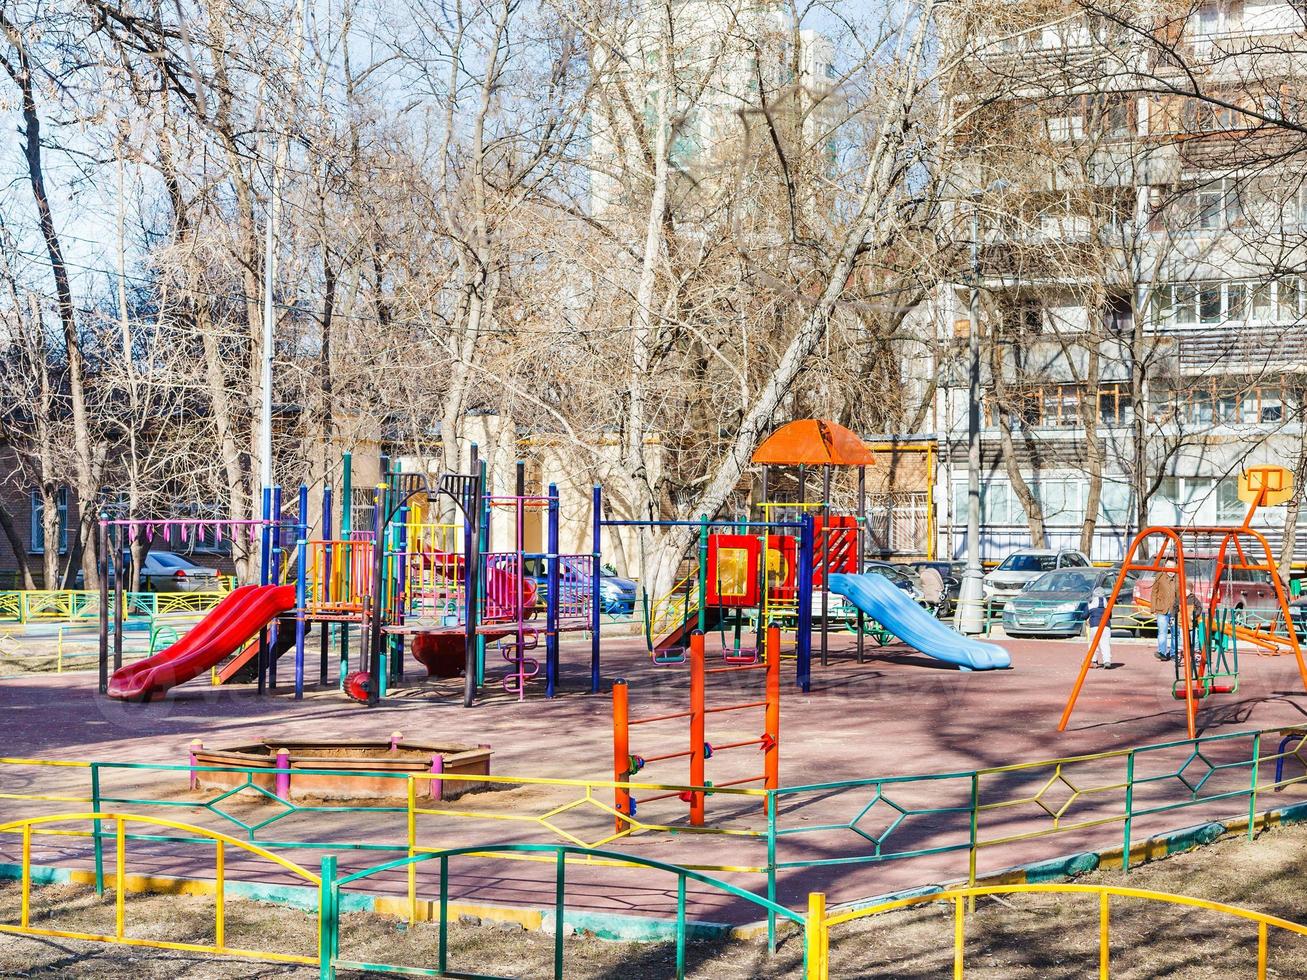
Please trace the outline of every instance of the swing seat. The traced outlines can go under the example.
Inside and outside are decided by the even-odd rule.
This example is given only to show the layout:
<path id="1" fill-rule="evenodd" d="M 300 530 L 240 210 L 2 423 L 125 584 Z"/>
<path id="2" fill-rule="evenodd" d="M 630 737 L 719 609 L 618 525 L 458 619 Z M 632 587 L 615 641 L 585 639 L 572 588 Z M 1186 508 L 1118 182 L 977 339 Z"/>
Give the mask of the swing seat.
<path id="1" fill-rule="evenodd" d="M 1199 683 L 1192 686 L 1193 698 L 1196 700 L 1202 699 L 1206 697 L 1215 690 Z M 1182 701 L 1186 700 L 1185 689 L 1181 686 L 1175 686 L 1172 691 L 1172 695 L 1174 699 Z"/>
<path id="2" fill-rule="evenodd" d="M 758 648 L 739 648 L 723 647 L 722 651 L 724 663 L 734 665 L 749 665 L 758 664 Z"/>
<path id="3" fill-rule="evenodd" d="M 656 650 L 652 652 L 652 661 L 655 666 L 663 666 L 680 665 L 686 663 L 686 647 L 669 647 L 661 651 Z"/>

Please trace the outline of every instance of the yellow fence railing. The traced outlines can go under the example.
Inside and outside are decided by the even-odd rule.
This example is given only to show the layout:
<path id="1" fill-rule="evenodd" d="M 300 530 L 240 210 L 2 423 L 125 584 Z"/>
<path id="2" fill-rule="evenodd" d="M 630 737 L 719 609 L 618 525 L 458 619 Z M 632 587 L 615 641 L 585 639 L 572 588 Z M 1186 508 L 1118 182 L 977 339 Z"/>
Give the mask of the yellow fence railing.
<path id="1" fill-rule="evenodd" d="M 12 590 L 0 593 L 0 622 L 21 624 L 32 623 L 93 623 L 98 619 L 100 604 L 99 592 L 92 590 Z M 123 595 L 123 617 L 156 616 L 180 613 L 207 612 L 229 593 L 221 590 L 208 592 L 128 592 Z"/>
<path id="2" fill-rule="evenodd" d="M 156 817 L 93 811 L 41 816 L 0 824 L 0 833 L 21 835 L 20 906 L 17 922 L 0 922 L 0 933 L 68 939 L 164 949 L 295 964 L 317 965 L 320 957 L 287 953 L 273 950 L 251 950 L 226 945 L 225 899 L 227 850 L 232 849 L 266 860 L 320 890 L 322 878 L 310 871 L 259 846 L 200 827 Z M 182 832 L 193 841 L 209 840 L 213 843 L 214 942 L 210 943 L 189 943 L 127 935 L 126 898 L 128 890 L 126 825 L 130 823 Z M 39 835 L 63 835 L 70 831 L 56 829 L 56 824 L 89 824 L 98 838 L 114 840 L 112 877 L 106 875 L 106 886 L 111 885 L 115 897 L 113 934 L 34 925 L 32 910 L 32 838 Z"/>
<path id="3" fill-rule="evenodd" d="M 1112 964 L 1111 931 L 1112 899 L 1140 900 L 1209 911 L 1255 923 L 1257 927 L 1256 978 L 1267 980 L 1269 956 L 1268 934 L 1271 928 L 1307 936 L 1307 926 L 1257 911 L 1203 899 L 1161 892 L 1126 887 L 1068 884 L 1014 884 L 961 888 L 904 898 L 843 912 L 827 913 L 824 894 L 810 893 L 806 924 L 807 958 L 806 980 L 829 980 L 831 973 L 830 941 L 832 928 L 853 921 L 929 903 L 951 903 L 953 907 L 953 937 L 952 976 L 957 980 L 964 978 L 967 917 L 976 897 L 1027 894 L 1047 894 L 1084 896 L 1096 899 L 1098 914 L 1097 973 L 1100 980 L 1110 980 Z"/>

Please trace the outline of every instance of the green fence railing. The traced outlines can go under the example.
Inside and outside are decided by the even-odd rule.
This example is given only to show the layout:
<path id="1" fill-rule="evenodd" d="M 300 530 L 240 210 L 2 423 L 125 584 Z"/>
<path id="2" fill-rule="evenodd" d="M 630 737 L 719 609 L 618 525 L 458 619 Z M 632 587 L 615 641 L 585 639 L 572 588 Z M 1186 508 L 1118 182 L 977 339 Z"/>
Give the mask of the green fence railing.
<path id="1" fill-rule="evenodd" d="M 963 881 L 969 884 L 1032 858 L 1119 847 L 1127 871 L 1143 837 L 1211 821 L 1245 820 L 1251 837 L 1260 814 L 1307 800 L 1307 729 L 1268 729 L 1210 735 L 1120 750 L 967 771 L 845 780 L 770 790 L 662 786 L 594 780 L 316 769 L 0 759 L 0 801 L 39 805 L 86 804 L 94 812 L 119 809 L 189 815 L 263 848 L 338 853 L 379 852 L 408 857 L 437 854 L 472 840 L 498 845 L 506 838 L 523 845 L 622 848 L 626 838 L 659 833 L 676 837 L 678 850 L 660 856 L 700 872 L 761 876 L 754 897 L 775 904 L 783 881 L 824 869 L 834 878 L 870 864 L 904 869 L 894 880 L 918 884 Z M 332 776 L 394 781 L 393 797 L 365 805 L 296 799 L 277 778 Z M 621 787 L 662 795 L 667 816 L 626 818 L 615 833 L 610 798 Z M 716 794 L 715 825 L 691 828 L 676 800 L 681 791 Z M 437 783 L 454 784 L 480 783 L 459 800 L 442 799 Z M 103 835 L 87 832 L 97 865 L 103 865 Z M 152 775 L 177 780 L 177 790 L 149 788 Z M 227 782 L 220 786 L 194 786 L 215 773 Z"/>

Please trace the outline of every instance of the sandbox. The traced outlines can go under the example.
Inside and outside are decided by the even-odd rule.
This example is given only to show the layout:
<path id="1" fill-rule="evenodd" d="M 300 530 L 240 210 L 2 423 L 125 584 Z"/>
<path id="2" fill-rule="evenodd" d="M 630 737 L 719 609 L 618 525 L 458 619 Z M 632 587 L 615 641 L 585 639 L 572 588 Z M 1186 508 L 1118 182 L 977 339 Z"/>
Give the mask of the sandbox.
<path id="1" fill-rule="evenodd" d="M 397 732 L 386 741 L 334 739 L 295 740 L 274 738 L 211 749 L 198 742 L 191 743 L 191 765 L 269 770 L 267 775 L 242 771 L 195 771 L 192 778 L 192 788 L 235 789 L 249 782 L 283 799 L 348 802 L 403 798 L 407 793 L 407 780 L 398 777 L 409 774 L 490 775 L 491 746 L 441 742 L 410 742 Z M 488 784 L 475 780 L 418 780 L 417 796 L 447 801 Z"/>

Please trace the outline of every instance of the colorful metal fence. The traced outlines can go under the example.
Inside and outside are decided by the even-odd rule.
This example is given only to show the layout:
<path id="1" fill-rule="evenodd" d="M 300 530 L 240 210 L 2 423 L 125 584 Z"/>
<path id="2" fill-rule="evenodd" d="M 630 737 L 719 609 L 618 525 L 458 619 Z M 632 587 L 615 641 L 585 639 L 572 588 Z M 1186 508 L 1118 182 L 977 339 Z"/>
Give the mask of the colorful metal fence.
<path id="1" fill-rule="evenodd" d="M 324 950 L 330 950 L 320 976 L 331 979 L 337 969 L 431 977 L 478 976 L 490 980 L 509 980 L 482 973 L 463 973 L 450 970 L 448 933 L 449 911 L 449 865 L 452 857 L 527 859 L 549 862 L 554 868 L 553 936 L 554 940 L 552 976 L 557 980 L 563 979 L 565 961 L 566 875 L 570 857 L 590 866 L 652 870 L 676 877 L 675 922 L 675 977 L 681 980 L 686 973 L 687 885 L 690 881 L 744 901 L 761 916 L 776 917 L 804 926 L 804 916 L 727 882 L 687 868 L 629 854 L 574 845 L 508 844 L 448 849 L 411 855 L 334 879 L 323 921 L 330 926 L 338 924 L 342 888 L 390 871 L 406 870 L 411 881 L 418 865 L 434 862 L 438 865 L 438 942 L 434 967 L 356 961 L 341 957 L 338 927 L 324 940 Z M 324 879 L 334 867 L 334 857 L 324 861 Z M 410 906 L 410 920 L 417 918 L 414 905 Z"/>
<path id="2" fill-rule="evenodd" d="M 310 965 L 321 962 L 321 946 L 317 956 L 298 955 L 276 950 L 254 950 L 227 946 L 225 932 L 226 856 L 229 848 L 266 860 L 313 886 L 321 888 L 322 879 L 306 869 L 257 846 L 200 827 L 154 817 L 114 812 L 91 811 L 40 816 L 0 824 L 0 833 L 21 835 L 20 906 L 18 922 L 0 923 L 0 933 L 69 939 L 213 954 L 228 957 Z M 126 900 L 128 889 L 127 840 L 142 841 L 185 840 L 190 843 L 213 843 L 213 892 L 215 900 L 214 942 L 209 944 L 180 942 L 127 935 Z M 98 840 L 105 836 L 114 841 L 112 877 L 100 883 L 100 890 L 108 883 L 114 894 L 114 929 L 112 934 L 37 926 L 32 924 L 32 841 L 34 836 L 68 833 L 55 827 L 67 823 L 86 823 Z M 128 823 L 174 832 L 167 836 L 152 834 L 126 834 Z"/>
<path id="3" fill-rule="evenodd" d="M 98 591 L 76 590 L 16 590 L 0 592 L 0 622 L 27 623 L 55 622 L 94 623 L 98 617 L 101 596 Z M 123 613 L 125 617 L 155 617 L 180 613 L 194 613 L 208 611 L 225 597 L 226 591 L 209 592 L 128 592 L 123 595 Z"/>
<path id="4" fill-rule="evenodd" d="M 953 978 L 963 980 L 965 973 L 966 916 L 976 897 L 1028 894 L 1074 895 L 1096 898 L 1098 917 L 1097 973 L 1100 980 L 1108 980 L 1112 974 L 1111 923 L 1112 898 L 1140 900 L 1193 909 L 1207 910 L 1257 924 L 1256 975 L 1259 980 L 1267 980 L 1269 958 L 1269 930 L 1273 928 L 1298 935 L 1307 935 L 1307 926 L 1257 911 L 1212 901 L 1168 893 L 1122 887 L 1067 884 L 1036 884 L 970 887 L 914 896 L 834 914 L 827 914 L 824 894 L 810 894 L 807 920 L 807 980 L 829 980 L 831 973 L 830 930 L 842 924 L 885 913 L 930 903 L 951 903 L 953 907 Z"/>
<path id="5" fill-rule="evenodd" d="M 17 834 L 21 839 L 20 903 L 16 921 L 0 922 L 0 933 L 175 950 L 227 958 L 317 966 L 322 980 L 333 980 L 341 970 L 414 976 L 478 976 L 498 980 L 506 978 L 451 969 L 450 918 L 450 863 L 459 858 L 531 859 L 553 865 L 552 977 L 562 980 L 566 963 L 568 864 L 660 872 L 675 880 L 674 928 L 675 978 L 686 976 L 688 922 L 687 897 L 689 884 L 730 896 L 766 916 L 790 922 L 801 930 L 806 980 L 830 980 L 832 972 L 832 930 L 847 923 L 926 904 L 952 904 L 952 972 L 955 980 L 965 977 L 967 916 L 977 897 L 1039 894 L 1093 898 L 1098 910 L 1097 970 L 1100 980 L 1108 980 L 1112 972 L 1112 900 L 1142 901 L 1207 911 L 1256 924 L 1256 977 L 1267 980 L 1270 961 L 1270 929 L 1307 936 L 1307 926 L 1254 910 L 1193 897 L 1126 887 L 1067 884 L 1003 885 L 969 887 L 922 894 L 830 913 L 823 893 L 810 893 L 804 915 L 724 881 L 674 864 L 622 853 L 572 845 L 514 844 L 453 848 L 405 856 L 341 875 L 334 855 L 323 857 L 319 874 L 259 847 L 193 824 L 115 811 L 90 811 L 39 816 L 0 824 L 0 834 Z M 127 894 L 134 886 L 126 870 L 129 840 L 212 848 L 213 941 L 207 944 L 128 935 Z M 433 910 L 438 936 L 431 965 L 356 960 L 342 953 L 342 912 L 348 887 L 385 874 L 429 864 L 437 866 Z M 114 900 L 114 927 L 112 933 L 34 925 L 32 843 L 34 837 L 68 833 L 59 826 L 80 822 L 114 843 L 112 875 L 104 881 Z M 317 894 L 317 944 L 313 954 L 229 946 L 226 933 L 227 856 L 232 849 L 278 867 Z M 165 833 L 127 833 L 129 823 Z M 416 920 L 416 898 L 410 898 L 410 920 Z M 53 914 L 37 921 L 49 923 Z"/>
<path id="6" fill-rule="evenodd" d="M 963 772 L 842 781 L 771 790 L 451 773 L 367 773 L 369 779 L 395 782 L 393 797 L 365 806 L 298 802 L 279 780 L 307 776 L 359 777 L 359 770 L 297 769 L 0 759 L 0 800 L 82 805 L 90 809 L 201 813 L 218 829 L 264 849 L 389 852 L 414 857 L 475 841 L 484 847 L 501 843 L 508 827 L 515 842 L 595 848 L 614 846 L 625 838 L 653 834 L 677 835 L 667 858 L 699 872 L 766 876 L 757 891 L 776 902 L 781 881 L 823 868 L 837 874 L 860 865 L 900 865 L 911 882 L 978 881 L 1011 865 L 1086 850 L 1120 850 L 1127 871 L 1143 836 L 1217 819 L 1245 819 L 1250 837 L 1258 824 L 1258 814 L 1302 799 L 1307 785 L 1307 733 L 1272 730 L 1213 735 L 1126 750 Z M 653 809 L 619 829 L 611 799 L 618 788 L 665 797 L 665 810 Z M 692 828 L 680 798 L 697 792 L 715 795 L 713 822 Z M 220 772 L 228 783 L 216 789 L 184 791 L 186 783 Z M 176 781 L 178 792 L 149 790 L 154 776 Z M 353 815 L 324 832 L 320 814 Z M 102 864 L 105 838 L 88 833 L 98 860 Z M 704 861 L 701 834 L 713 839 L 710 862 Z"/>

